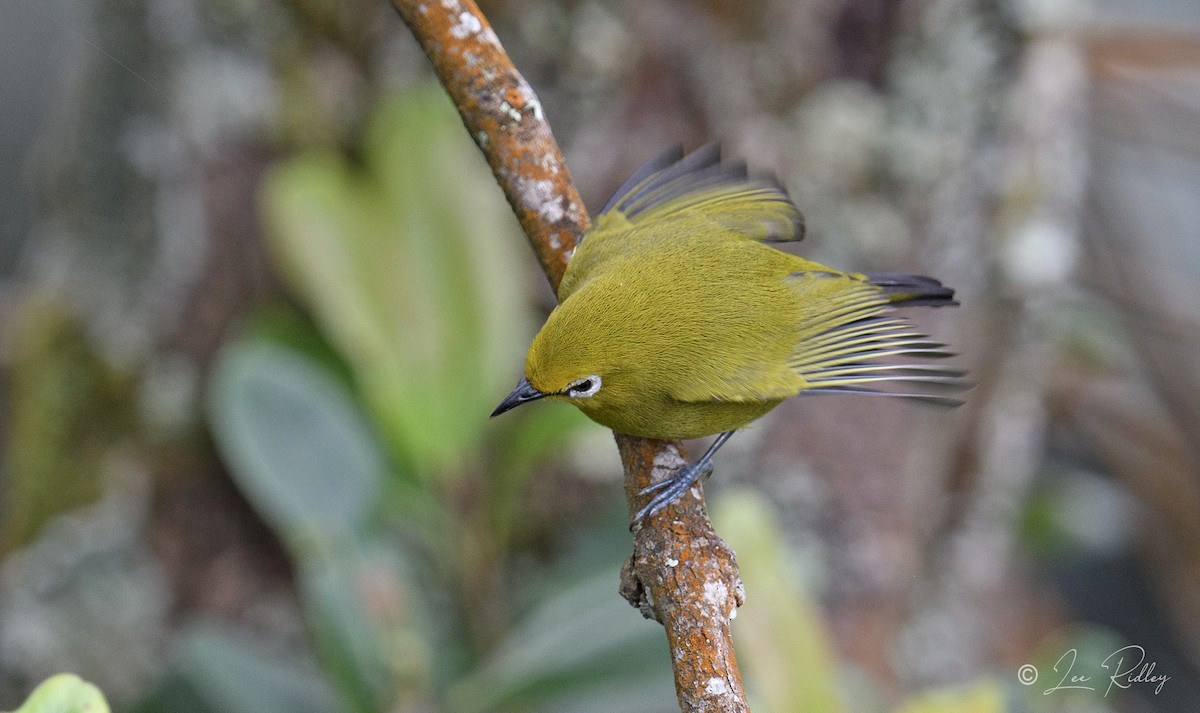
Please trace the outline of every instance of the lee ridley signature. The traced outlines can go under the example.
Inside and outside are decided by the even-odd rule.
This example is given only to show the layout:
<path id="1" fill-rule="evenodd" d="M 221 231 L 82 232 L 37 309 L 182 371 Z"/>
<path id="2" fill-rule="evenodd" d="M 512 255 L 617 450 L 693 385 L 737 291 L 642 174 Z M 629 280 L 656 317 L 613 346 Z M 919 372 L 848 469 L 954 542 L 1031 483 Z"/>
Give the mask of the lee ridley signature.
<path id="1" fill-rule="evenodd" d="M 1044 696 L 1063 690 L 1098 690 L 1098 685 L 1103 685 L 1105 698 L 1114 688 L 1127 689 L 1137 684 L 1153 685 L 1155 696 L 1161 691 L 1164 685 L 1172 677 L 1162 674 L 1155 674 L 1156 662 L 1147 660 L 1144 648 L 1138 645 L 1129 645 L 1116 650 L 1105 658 L 1100 666 L 1111 674 L 1095 680 L 1093 676 L 1075 672 L 1079 652 L 1073 648 L 1066 651 L 1054 664 L 1053 669 L 1058 681 L 1042 692 Z M 1026 663 L 1018 669 L 1018 680 L 1025 685 L 1032 685 L 1038 680 L 1037 668 Z"/>

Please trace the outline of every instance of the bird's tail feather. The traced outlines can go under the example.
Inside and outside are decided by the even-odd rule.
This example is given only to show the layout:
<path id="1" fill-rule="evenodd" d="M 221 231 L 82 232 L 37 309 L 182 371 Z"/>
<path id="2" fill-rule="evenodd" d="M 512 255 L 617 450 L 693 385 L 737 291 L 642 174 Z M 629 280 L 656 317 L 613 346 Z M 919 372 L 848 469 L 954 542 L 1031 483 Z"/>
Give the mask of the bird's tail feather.
<path id="1" fill-rule="evenodd" d="M 957 304 L 953 299 L 953 291 L 932 278 L 888 273 L 867 275 L 867 281 L 881 292 L 858 292 L 838 308 L 823 314 L 813 322 L 820 328 L 800 342 L 789 363 L 793 371 L 805 380 L 805 393 L 867 393 L 900 397 L 943 406 L 959 405 L 963 401 L 945 394 L 971 387 L 963 370 L 922 361 L 953 356 L 942 343 L 932 341 L 906 319 L 888 314 L 895 306 L 951 306 Z M 879 391 L 878 386 L 890 387 Z"/>

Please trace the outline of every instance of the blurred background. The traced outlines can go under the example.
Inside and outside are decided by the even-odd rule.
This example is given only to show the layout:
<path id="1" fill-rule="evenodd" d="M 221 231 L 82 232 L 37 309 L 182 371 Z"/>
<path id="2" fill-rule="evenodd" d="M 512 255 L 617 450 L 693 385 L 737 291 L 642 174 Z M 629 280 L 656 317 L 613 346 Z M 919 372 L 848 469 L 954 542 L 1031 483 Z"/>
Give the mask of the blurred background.
<path id="1" fill-rule="evenodd" d="M 676 710 L 664 635 L 617 596 L 618 568 L 631 547 L 612 436 L 568 407 L 546 404 L 489 421 L 486 416 L 519 375 L 525 347 L 554 299 L 500 193 L 394 8 L 382 0 L 6 0 L 0 7 L 0 705 L 12 709 L 45 676 L 68 669 L 99 685 L 119 712 L 652 712 Z M 737 549 L 748 598 L 732 629 L 754 711 L 894 711 L 1195 711 L 1200 697 L 1200 77 L 1200 7 L 1190 0 L 642 0 L 490 0 L 481 7 L 540 97 L 583 195 L 594 210 L 638 163 L 670 144 L 721 139 L 727 154 L 779 175 L 809 219 L 801 254 L 844 269 L 928 272 L 958 289 L 962 308 L 912 316 L 957 351 L 978 385 L 954 412 L 847 395 L 795 399 L 729 442 L 707 490 L 716 527 Z"/>

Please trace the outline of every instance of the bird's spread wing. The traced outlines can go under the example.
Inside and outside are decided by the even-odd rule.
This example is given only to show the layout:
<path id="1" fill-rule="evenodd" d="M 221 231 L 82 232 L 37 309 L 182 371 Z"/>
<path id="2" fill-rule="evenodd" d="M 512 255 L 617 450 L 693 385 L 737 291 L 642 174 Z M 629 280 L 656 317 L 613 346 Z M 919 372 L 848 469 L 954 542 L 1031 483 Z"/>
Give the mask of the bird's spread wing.
<path id="1" fill-rule="evenodd" d="M 705 233 L 767 242 L 800 240 L 804 234 L 804 218 L 775 178 L 749 175 L 743 162 L 721 162 L 718 145 L 709 144 L 685 156 L 678 147 L 666 151 L 639 168 L 619 189 L 599 213 L 575 250 L 559 288 L 558 297 L 563 301 L 590 279 L 613 265 L 614 259 L 638 254 L 694 236 L 713 223 L 719 229 Z"/>
<path id="2" fill-rule="evenodd" d="M 675 214 L 699 212 L 739 235 L 759 241 L 797 241 L 804 236 L 804 218 L 775 178 L 764 176 L 750 176 L 743 162 L 721 162 L 718 144 L 709 144 L 685 156 L 677 146 L 657 156 L 638 169 L 617 191 L 597 216 L 591 234 L 668 220 Z"/>
<path id="3" fill-rule="evenodd" d="M 815 269 L 795 273 L 786 278 L 798 295 L 793 336 L 795 346 L 784 360 L 765 353 L 752 360 L 724 360 L 721 368 L 695 368 L 692 379 L 673 388 L 672 397 L 689 402 L 735 402 L 780 400 L 801 393 L 870 393 L 904 397 L 942 405 L 956 405 L 962 402 L 943 393 L 967 387 L 962 370 L 922 362 L 952 356 L 942 344 L 928 340 L 910 321 L 890 313 L 894 305 L 953 305 L 952 291 L 930 278 L 900 274 L 858 275 Z"/>
<path id="4" fill-rule="evenodd" d="M 955 304 L 952 291 L 931 278 L 901 274 L 845 275 L 816 271 L 795 273 L 790 279 L 805 304 L 821 305 L 820 311 L 807 316 L 799 325 L 801 336 L 789 360 L 789 367 L 803 379 L 806 392 L 880 393 L 945 405 L 959 405 L 961 401 L 930 390 L 955 390 L 967 387 L 962 370 L 919 361 L 954 356 L 943 344 L 931 341 L 904 318 L 888 314 L 893 305 L 951 306 Z"/>

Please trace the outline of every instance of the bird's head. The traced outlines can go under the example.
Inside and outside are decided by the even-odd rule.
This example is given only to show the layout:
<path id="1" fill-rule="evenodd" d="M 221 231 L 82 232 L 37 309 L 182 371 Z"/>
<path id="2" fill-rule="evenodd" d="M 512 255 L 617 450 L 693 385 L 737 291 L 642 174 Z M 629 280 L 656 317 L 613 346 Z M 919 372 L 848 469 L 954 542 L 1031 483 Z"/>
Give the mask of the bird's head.
<path id="1" fill-rule="evenodd" d="M 524 377 L 492 413 L 493 417 L 525 403 L 547 397 L 572 403 L 594 419 L 599 411 L 616 406 L 625 383 L 626 370 L 617 366 L 623 350 L 606 335 L 612 333 L 604 328 L 605 317 L 572 309 L 573 305 L 564 304 L 555 310 L 534 339 L 527 356 Z"/>

